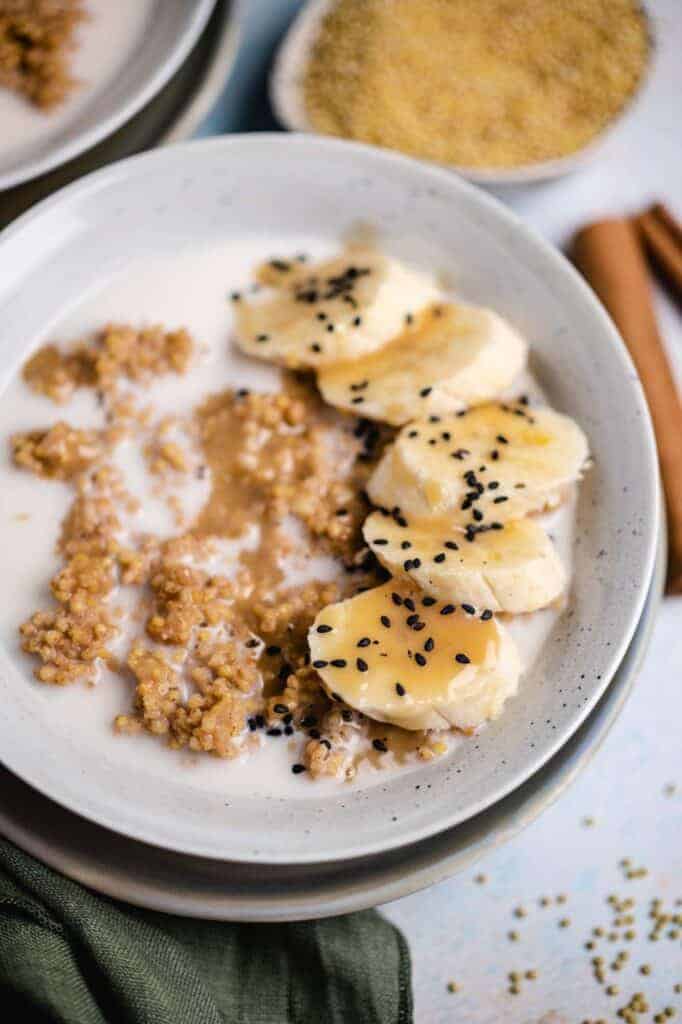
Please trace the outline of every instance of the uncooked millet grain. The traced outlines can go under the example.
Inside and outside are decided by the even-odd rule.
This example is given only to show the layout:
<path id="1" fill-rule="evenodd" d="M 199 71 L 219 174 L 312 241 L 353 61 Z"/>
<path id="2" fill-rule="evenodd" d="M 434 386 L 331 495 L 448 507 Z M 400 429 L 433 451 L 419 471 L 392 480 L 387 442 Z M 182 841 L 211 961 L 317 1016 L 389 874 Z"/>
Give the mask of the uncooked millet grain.
<path id="1" fill-rule="evenodd" d="M 564 156 L 585 146 L 619 113 L 638 87 L 649 59 L 649 43 L 646 20 L 636 0 L 572 0 L 571 5 L 548 0 L 397 0 L 338 0 L 324 21 L 309 62 L 303 87 L 307 115 L 315 130 L 400 150 L 424 159 L 470 167 L 511 167 Z"/>

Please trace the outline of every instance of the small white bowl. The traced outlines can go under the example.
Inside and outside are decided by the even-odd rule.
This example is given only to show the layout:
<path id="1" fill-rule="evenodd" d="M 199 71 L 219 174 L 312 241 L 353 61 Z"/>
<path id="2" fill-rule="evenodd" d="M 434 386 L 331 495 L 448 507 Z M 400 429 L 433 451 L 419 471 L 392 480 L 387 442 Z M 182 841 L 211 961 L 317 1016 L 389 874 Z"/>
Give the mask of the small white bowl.
<path id="1" fill-rule="evenodd" d="M 277 119 L 288 131 L 315 132 L 306 113 L 303 96 L 303 82 L 306 65 L 325 16 L 337 0 L 308 0 L 293 22 L 280 46 L 270 75 L 269 88 L 270 101 Z M 442 165 L 475 183 L 492 187 L 533 183 L 563 176 L 592 161 L 599 153 L 610 137 L 630 113 L 646 77 L 646 73 L 636 93 L 628 101 L 621 111 L 590 143 L 566 156 L 507 168 L 489 168 L 469 167 L 453 164 Z M 650 39 L 654 38 L 651 18 L 647 18 Z"/>

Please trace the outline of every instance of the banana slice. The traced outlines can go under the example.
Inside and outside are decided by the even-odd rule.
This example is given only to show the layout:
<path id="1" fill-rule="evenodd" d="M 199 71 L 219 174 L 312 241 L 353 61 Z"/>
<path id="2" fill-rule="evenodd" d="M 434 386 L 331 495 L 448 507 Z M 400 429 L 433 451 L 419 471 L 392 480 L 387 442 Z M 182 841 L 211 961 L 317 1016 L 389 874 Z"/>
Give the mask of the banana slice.
<path id="1" fill-rule="evenodd" d="M 387 512 L 373 512 L 364 523 L 363 532 L 369 546 L 384 566 L 395 576 L 408 576 L 428 594 L 441 600 L 468 604 L 481 609 L 512 613 L 530 612 L 548 605 L 560 595 L 566 584 L 565 571 L 552 543 L 543 528 L 530 518 L 506 523 L 503 530 L 489 531 L 478 535 L 475 543 L 467 543 L 464 533 L 456 528 L 447 516 L 412 521 L 406 530 Z"/>
<path id="2" fill-rule="evenodd" d="M 451 417 L 434 416 L 405 426 L 372 473 L 367 489 L 371 500 L 377 505 L 399 510 L 398 525 L 410 519 L 436 515 L 448 515 L 453 524 L 465 530 L 469 540 L 484 531 L 501 529 L 504 523 L 558 504 L 567 486 L 578 478 L 588 456 L 587 441 L 582 431 L 570 418 L 548 409 L 531 409 L 521 403 L 511 405 L 495 403 L 477 407 Z"/>
<path id="3" fill-rule="evenodd" d="M 431 277 L 389 259 L 374 249 L 354 246 L 335 259 L 318 265 L 274 260 L 259 275 L 266 288 L 250 296 L 234 295 L 235 333 L 237 344 L 248 354 L 292 368 L 322 366 L 367 355 L 391 341 L 403 328 L 406 318 L 437 299 L 440 294 Z"/>
<path id="4" fill-rule="evenodd" d="M 419 313 L 399 336 L 376 353 L 350 363 L 340 364 L 321 370 L 318 375 L 318 385 L 326 401 L 335 406 L 395 425 L 400 425 L 429 413 L 452 413 L 468 405 L 492 399 L 509 386 L 525 365 L 527 350 L 526 342 L 504 320 L 488 309 L 454 304 L 433 305 Z"/>
<path id="5" fill-rule="evenodd" d="M 512 638 L 494 618 L 471 615 L 454 605 L 437 602 L 411 583 L 393 579 L 386 584 L 322 609 L 308 634 L 312 661 L 329 693 L 371 717 L 412 730 L 456 727 L 469 732 L 499 714 L 506 699 L 516 692 L 522 664 Z"/>

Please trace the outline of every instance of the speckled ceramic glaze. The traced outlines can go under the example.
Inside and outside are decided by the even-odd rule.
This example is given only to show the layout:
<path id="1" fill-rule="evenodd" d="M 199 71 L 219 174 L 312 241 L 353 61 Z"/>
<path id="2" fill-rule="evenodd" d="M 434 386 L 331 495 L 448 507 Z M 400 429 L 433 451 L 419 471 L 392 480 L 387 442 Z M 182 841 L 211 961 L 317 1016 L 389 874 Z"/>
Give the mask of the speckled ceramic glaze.
<path id="1" fill-rule="evenodd" d="M 258 866 L 203 859 L 171 853 L 116 835 L 62 809 L 0 768 L 0 831 L 25 850 L 81 883 L 112 897 L 164 912 L 218 920 L 289 921 L 347 913 L 388 902 L 439 882 L 465 869 L 525 828 L 564 793 L 600 747 L 626 701 L 647 650 L 662 591 L 666 565 L 665 545 L 662 541 L 652 584 L 642 616 L 627 652 L 604 696 L 575 734 L 543 768 L 510 795 L 467 822 L 425 840 L 389 852 L 346 862 L 299 866 L 269 865 L 266 879 Z"/>
<path id="2" fill-rule="evenodd" d="M 215 0 L 154 0 L 149 16 L 149 26 L 153 26 L 153 31 L 146 31 L 136 42 L 123 68 L 113 82 L 105 82 L 105 86 L 88 91 L 86 81 L 78 87 L 83 91 L 83 101 L 55 132 L 50 114 L 44 114 L 45 129 L 31 145 L 6 158 L 0 157 L 0 192 L 63 164 L 107 137 L 135 114 L 162 89 L 182 63 L 197 40 L 211 13 Z"/>
<path id="3" fill-rule="evenodd" d="M 602 695 L 624 655 L 640 617 L 652 574 L 659 522 L 658 483 L 653 437 L 641 386 L 615 329 L 592 295 L 565 260 L 498 203 L 448 173 L 384 151 L 312 136 L 251 135 L 194 143 L 135 158 L 94 174 L 37 207 L 0 237 L 0 334 L 4 348 L 3 388 L 26 353 L 66 310 L 130 260 L 233 238 L 292 238 L 313 232 L 323 241 L 339 238 L 360 222 L 373 225 L 390 254 L 446 273 L 466 300 L 493 306 L 529 338 L 533 368 L 554 406 L 574 416 L 587 432 L 595 462 L 580 489 L 573 584 L 565 610 L 539 658 L 522 679 L 521 690 L 498 721 L 442 759 L 362 788 L 347 784 L 318 792 L 312 784 L 304 798 L 282 799 L 247 791 L 225 795 L 193 785 L 192 771 L 176 772 L 170 779 L 137 763 L 133 772 L 113 734 L 86 735 L 82 719 L 59 714 L 60 691 L 36 685 L 16 653 L 16 637 L 3 636 L 0 658 L 0 749 L 5 765 L 47 796 L 90 819 L 126 835 L 179 852 L 228 860 L 287 864 L 323 862 L 378 853 L 423 839 L 476 815 L 526 781 L 571 737 Z M 229 772 L 229 764 L 216 763 L 216 771 Z"/>

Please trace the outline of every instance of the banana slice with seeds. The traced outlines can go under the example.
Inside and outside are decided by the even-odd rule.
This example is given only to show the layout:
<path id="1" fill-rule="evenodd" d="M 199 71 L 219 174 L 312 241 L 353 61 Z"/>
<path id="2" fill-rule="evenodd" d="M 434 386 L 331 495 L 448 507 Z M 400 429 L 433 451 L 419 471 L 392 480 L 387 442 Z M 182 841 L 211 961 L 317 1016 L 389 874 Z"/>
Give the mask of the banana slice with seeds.
<path id="1" fill-rule="evenodd" d="M 356 359 L 375 351 L 393 339 L 403 329 L 405 318 L 438 299 L 439 292 L 430 276 L 388 258 L 373 248 L 352 247 L 335 259 L 315 265 L 293 261 L 274 260 L 259 272 L 260 281 L 267 287 L 253 294 L 234 294 L 235 337 L 238 345 L 248 354 L 292 368 L 327 366 L 340 361 Z"/>
<path id="2" fill-rule="evenodd" d="M 431 306 L 412 317 L 401 334 L 377 352 L 349 363 L 344 363 L 319 370 L 318 385 L 326 401 L 335 406 L 395 425 L 400 425 L 430 413 L 451 413 L 468 405 L 492 399 L 509 386 L 525 365 L 527 350 L 526 342 L 500 317 L 488 309 L 449 303 Z"/>
<path id="3" fill-rule="evenodd" d="M 588 445 L 584 434 L 573 420 L 549 409 L 530 409 L 523 403 L 512 404 L 491 403 L 448 417 L 433 416 L 407 425 L 383 456 L 368 482 L 368 494 L 376 505 L 398 510 L 397 522 L 434 515 L 448 515 L 453 524 L 463 528 L 469 541 L 482 532 L 502 529 L 504 523 L 559 504 L 567 486 L 579 478 L 588 457 Z"/>
<path id="4" fill-rule="evenodd" d="M 530 612 L 546 606 L 558 598 L 566 585 L 566 574 L 553 545 L 543 528 L 530 518 L 505 523 L 504 529 L 485 532 L 476 537 L 476 543 L 467 543 L 464 533 L 446 516 L 412 521 L 407 529 L 400 526 L 388 511 L 371 513 L 365 522 L 363 532 L 368 545 L 385 567 L 395 576 L 409 577 L 428 594 L 441 600 L 469 604 L 479 608 L 511 613 Z"/>
<path id="5" fill-rule="evenodd" d="M 469 732 L 500 713 L 505 700 L 516 692 L 521 668 L 520 658 L 511 637 L 489 612 L 467 611 L 450 603 L 437 602 L 411 583 L 393 579 L 386 584 L 361 593 L 352 598 L 322 609 L 308 634 L 312 663 L 330 694 L 371 717 L 412 730 L 455 727 Z"/>

